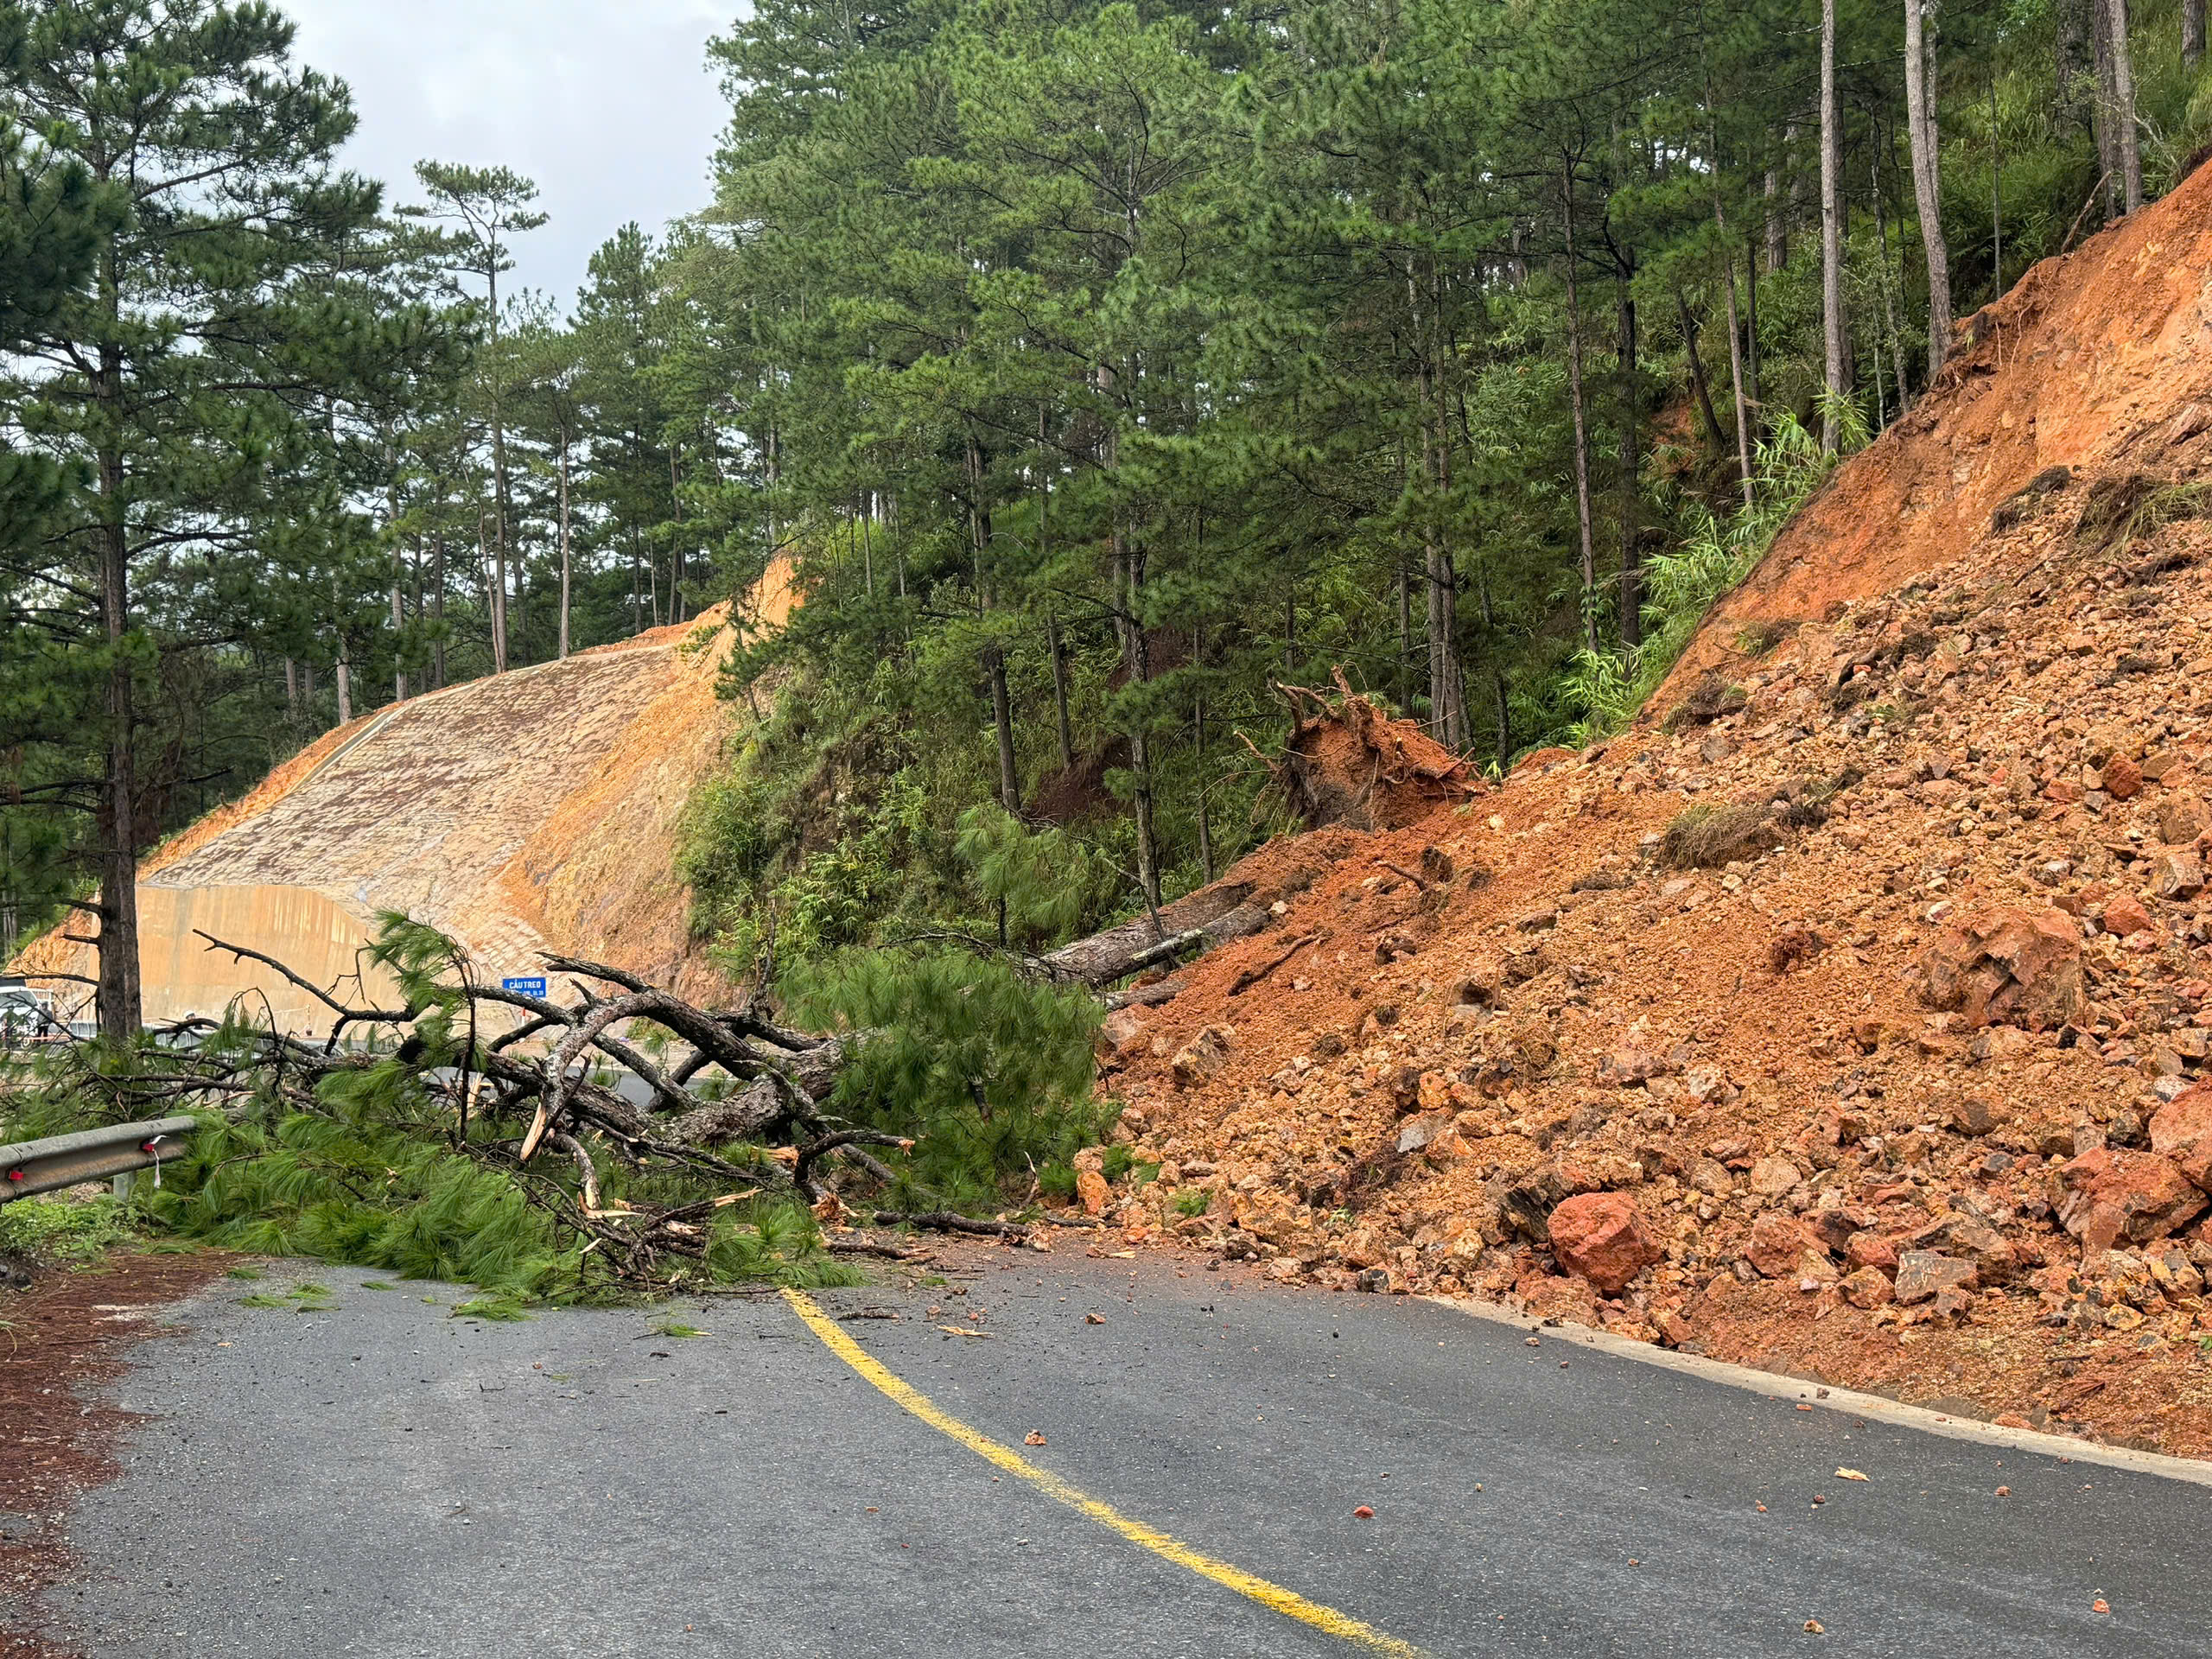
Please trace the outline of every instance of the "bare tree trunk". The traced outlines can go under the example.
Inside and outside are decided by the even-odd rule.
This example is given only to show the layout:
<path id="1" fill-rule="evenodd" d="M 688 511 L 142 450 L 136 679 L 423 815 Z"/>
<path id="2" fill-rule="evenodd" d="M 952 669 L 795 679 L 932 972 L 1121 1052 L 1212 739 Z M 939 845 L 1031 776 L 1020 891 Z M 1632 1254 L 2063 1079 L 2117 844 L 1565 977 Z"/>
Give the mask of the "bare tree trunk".
<path id="1" fill-rule="evenodd" d="M 1698 344 L 1699 328 L 1688 306 L 1684 292 L 1678 287 L 1675 291 L 1679 315 L 1694 398 L 1710 442 L 1716 450 L 1725 448 L 1726 439 L 1718 420 Z"/>
<path id="2" fill-rule="evenodd" d="M 338 703 L 338 722 L 341 727 L 350 722 L 353 717 L 351 691 L 351 671 L 348 640 L 342 616 L 336 616 L 334 630 L 336 646 L 335 671 Z M 334 576 L 333 585 L 334 613 L 339 610 L 339 595 Z"/>
<path id="3" fill-rule="evenodd" d="M 102 619 L 111 658 L 105 695 L 105 763 L 96 820 L 100 880 L 97 1017 L 102 1036 L 122 1040 L 136 1035 L 143 1022 L 143 995 L 137 906 L 136 720 L 131 658 L 122 645 L 128 629 L 129 562 L 123 461 L 120 453 L 104 449 L 97 458 L 102 518 L 99 531 Z M 104 346 L 96 396 L 113 404 L 121 401 L 120 353 Z"/>
<path id="4" fill-rule="evenodd" d="M 1948 354 L 1952 322 L 1948 251 L 1941 219 L 1938 133 L 1936 112 L 1929 86 L 1931 48 L 1925 37 L 1923 0 L 1905 0 L 1904 59 L 1907 126 L 1916 205 L 1925 257 L 1929 299 L 1928 321 L 1929 348 L 1927 382 L 1932 385 Z"/>
<path id="5" fill-rule="evenodd" d="M 1764 249 L 1766 268 L 1770 274 L 1784 270 L 1787 263 L 1787 230 L 1780 200 L 1780 175 L 1777 167 L 1770 165 L 1765 169 L 1763 184 Z M 1790 145 L 1794 148 L 1795 125 L 1793 122 L 1789 126 Z"/>
<path id="6" fill-rule="evenodd" d="M 1755 505 L 1749 404 L 1747 399 L 1743 353 L 1738 315 L 1732 253 L 1728 248 L 1723 223 L 1724 287 L 1730 340 L 1730 359 L 1740 487 L 1746 512 Z M 1719 203 L 1715 201 L 1716 220 L 1719 218 Z"/>
<path id="7" fill-rule="evenodd" d="M 2136 116 L 2136 107 L 2126 0 L 2105 0 L 2108 14 L 2114 108 L 2113 118 L 2126 213 L 2134 213 L 2144 203 L 2144 188 Z"/>
<path id="8" fill-rule="evenodd" d="M 1747 244 L 1745 332 L 1746 395 L 1754 412 L 1754 430 L 1764 430 L 1764 417 L 1761 411 L 1761 365 L 1758 298 L 1758 259 L 1756 248 Z"/>
<path id="9" fill-rule="evenodd" d="M 1425 311 L 1416 276 L 1409 267 L 1406 278 L 1416 346 L 1417 379 L 1421 432 L 1423 498 L 1421 504 L 1431 730 L 1441 744 L 1456 752 L 1467 740 L 1463 671 L 1458 655 L 1457 625 L 1458 587 L 1456 561 L 1441 521 L 1452 476 L 1445 452 L 1448 424 L 1438 378 L 1437 327 L 1433 308 Z"/>
<path id="10" fill-rule="evenodd" d="M 2124 187 L 2112 29 L 2113 10 L 2107 0 L 2086 0 L 2091 14 L 2091 34 L 2095 87 L 2092 102 L 2092 124 L 2103 178 L 2106 221 L 2110 221 L 2120 213 Z"/>
<path id="11" fill-rule="evenodd" d="M 1397 562 L 1395 588 L 1395 604 L 1398 628 L 1397 671 L 1395 678 L 1397 700 L 1402 708 L 1410 706 L 1412 691 L 1411 595 L 1412 581 L 1407 562 L 1402 554 Z"/>
<path id="12" fill-rule="evenodd" d="M 1823 412 L 1821 442 L 1824 452 L 1834 454 L 1840 445 L 1838 408 L 1847 393 L 1849 368 L 1846 343 L 1842 271 L 1841 136 L 1836 85 L 1836 0 L 1822 0 L 1821 22 L 1820 124 L 1822 244 L 1822 307 L 1825 359 L 1823 389 L 1827 402 Z"/>
<path id="13" fill-rule="evenodd" d="M 1000 775 L 1000 798 L 1007 814 L 1019 817 L 1020 808 L 1018 778 L 1004 652 L 1002 646 L 995 640 L 982 649 L 982 664 L 988 680 L 995 733 Z"/>
<path id="14" fill-rule="evenodd" d="M 1589 474 L 1589 451 L 1584 401 L 1581 328 L 1577 288 L 1573 168 L 1570 161 L 1562 170 L 1567 314 L 1569 387 L 1573 446 L 1573 470 L 1576 491 L 1585 645 L 1593 653 L 1599 649 L 1592 512 Z"/>
<path id="15" fill-rule="evenodd" d="M 1116 591 L 1116 616 L 1125 671 L 1133 684 L 1149 682 L 1148 649 L 1141 615 L 1145 556 L 1127 533 L 1117 508 L 1111 537 Z M 1141 715 L 1129 724 L 1133 798 L 1137 832 L 1137 876 L 1148 904 L 1156 907 L 1160 902 L 1160 876 L 1154 821 L 1154 807 L 1149 725 Z"/>
<path id="16" fill-rule="evenodd" d="M 507 613 L 509 489 L 501 382 L 505 365 L 499 356 L 499 313 L 496 260 L 487 270 L 490 343 L 493 353 L 492 404 L 495 514 L 496 581 L 493 618 L 494 672 L 505 672 L 508 663 Z"/>
<path id="17" fill-rule="evenodd" d="M 443 626 L 448 582 L 447 546 L 443 530 L 433 531 L 433 549 L 432 598 L 434 633 L 432 670 L 435 684 L 441 690 L 447 684 L 447 663 Z"/>
<path id="18" fill-rule="evenodd" d="M 1198 763 L 1194 804 L 1196 831 L 1204 884 L 1211 885 L 1216 875 L 1206 797 L 1206 702 L 1202 693 L 1193 700 L 1194 752 Z M 1202 622 L 1194 626 L 1192 667 L 1203 669 L 1205 654 L 1205 629 Z"/>
<path id="19" fill-rule="evenodd" d="M 283 659 L 288 726 L 296 734 L 301 724 L 301 717 L 297 670 L 296 660 L 288 655 Z"/>
<path id="20" fill-rule="evenodd" d="M 1638 324 L 1637 307 L 1627 270 L 1616 271 L 1621 434 L 1618 484 L 1619 499 L 1619 600 L 1618 635 L 1623 650 L 1634 650 L 1642 641 L 1640 609 L 1642 582 L 1640 541 L 1642 507 L 1640 488 Z"/>
<path id="21" fill-rule="evenodd" d="M 1055 704 L 1056 733 L 1060 767 L 1064 772 L 1071 770 L 1075 763 L 1070 714 L 1069 677 L 1064 646 L 1055 613 L 1048 610 L 1046 619 L 1048 644 Z"/>
<path id="22" fill-rule="evenodd" d="M 1999 116 L 1996 69 L 1993 60 L 1989 85 L 1993 223 L 1993 299 L 2001 298 L 2005 291 L 2002 257 L 2002 212 L 2001 176 L 2002 157 L 1999 119 Z"/>
<path id="23" fill-rule="evenodd" d="M 2182 33 L 2182 53 L 2184 67 L 2193 73 L 2200 65 L 2205 51 L 2207 30 L 2207 0 L 2183 0 L 2181 21 Z"/>
<path id="24" fill-rule="evenodd" d="M 559 658 L 567 659 L 571 649 L 571 588 L 570 461 L 567 444 L 563 442 L 559 464 L 559 531 L 560 588 L 557 652 Z"/>
<path id="25" fill-rule="evenodd" d="M 1901 224 L 1895 274 L 1893 278 L 1880 159 L 1885 147 L 1878 144 L 1872 149 L 1871 181 L 1878 232 L 1878 254 L 1880 275 L 1878 285 L 1886 336 L 1891 356 L 1897 390 L 1897 404 L 1901 413 L 1907 397 L 1906 364 L 1897 314 L 1896 296 L 1903 288 L 1903 232 Z M 1884 425 L 1881 401 L 1879 351 L 1872 354 L 1877 382 L 1877 430 Z"/>
<path id="26" fill-rule="evenodd" d="M 2093 42 L 2097 32 L 2090 16 L 2093 6 L 2101 10 L 2101 0 L 2057 0 L 2055 7 L 2054 56 L 2055 96 L 2051 123 L 2055 131 L 2062 135 L 2094 129 L 2094 99 L 2085 96 L 2085 86 L 2095 54 Z"/>

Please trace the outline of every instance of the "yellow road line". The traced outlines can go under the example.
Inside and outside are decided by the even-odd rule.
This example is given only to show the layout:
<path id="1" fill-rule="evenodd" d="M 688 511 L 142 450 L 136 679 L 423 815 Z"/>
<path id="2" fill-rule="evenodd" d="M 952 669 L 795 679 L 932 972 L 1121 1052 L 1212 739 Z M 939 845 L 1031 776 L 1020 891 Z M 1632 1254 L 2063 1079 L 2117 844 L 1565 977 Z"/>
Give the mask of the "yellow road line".
<path id="1" fill-rule="evenodd" d="M 1057 1475 L 956 1419 L 875 1360 L 803 1292 L 785 1288 L 784 1299 L 829 1349 L 872 1385 L 906 1411 L 1000 1468 L 1155 1554 L 1232 1590 L 1274 1611 L 1370 1652 L 1403 1659 L 1427 1659 L 1421 1649 L 1363 1622 L 1202 1553 L 1090 1496 Z"/>

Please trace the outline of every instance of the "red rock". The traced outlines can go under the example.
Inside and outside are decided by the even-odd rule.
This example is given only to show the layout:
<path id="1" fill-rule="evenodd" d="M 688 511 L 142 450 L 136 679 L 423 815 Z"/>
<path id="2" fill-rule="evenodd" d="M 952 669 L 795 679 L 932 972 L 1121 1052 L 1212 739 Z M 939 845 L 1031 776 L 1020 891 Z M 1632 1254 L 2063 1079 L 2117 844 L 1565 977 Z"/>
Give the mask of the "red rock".
<path id="1" fill-rule="evenodd" d="M 2192 898 L 2203 890 L 2206 884 L 2203 865 L 2192 846 L 2163 848 L 2151 861 L 2150 877 L 2153 890 L 2162 899 L 2177 900 Z"/>
<path id="2" fill-rule="evenodd" d="M 2107 900 L 2104 909 L 2103 925 L 2106 931 L 2123 938 L 2150 930 L 2156 925 L 2154 919 L 2142 902 L 2133 894 L 2122 893 Z"/>
<path id="3" fill-rule="evenodd" d="M 1974 1265 L 1934 1251 L 1908 1250 L 1901 1255 L 1894 1287 L 1897 1300 L 1907 1306 L 1935 1298 L 1940 1294 L 1978 1288 L 1978 1276 Z"/>
<path id="4" fill-rule="evenodd" d="M 2198 1083 L 2161 1108 L 2152 1119 L 2149 1134 L 2155 1154 L 2171 1160 L 2189 1180 L 2201 1189 L 2212 1192 L 2212 1083 Z"/>
<path id="5" fill-rule="evenodd" d="M 1845 1299 L 1854 1307 L 1871 1310 L 1886 1305 L 1895 1299 L 1895 1290 L 1888 1276 L 1872 1266 L 1860 1268 L 1843 1280 L 1840 1287 Z"/>
<path id="6" fill-rule="evenodd" d="M 2124 800 L 2131 798 L 2139 792 L 2143 785 L 2142 772 L 2136 762 L 2124 755 L 2116 754 L 2104 764 L 2101 776 L 2103 789 L 2116 799 Z"/>
<path id="7" fill-rule="evenodd" d="M 1207 1080 L 1218 1072 L 1226 1061 L 1232 1044 L 1227 1032 L 1217 1027 L 1208 1027 L 1199 1031 L 1182 1050 L 1174 1055 L 1170 1064 L 1171 1076 L 1178 1090 L 1192 1088 Z"/>
<path id="8" fill-rule="evenodd" d="M 1110 1198 L 1110 1190 L 1102 1173 L 1096 1170 L 1085 1169 L 1078 1172 L 1077 1179 L 1077 1192 L 1079 1201 L 1087 1216 L 1096 1217 L 1102 1215 Z"/>
<path id="9" fill-rule="evenodd" d="M 1820 1242 L 1796 1218 L 1781 1211 L 1766 1211 L 1754 1220 L 1745 1253 L 1752 1266 L 1764 1277 L 1777 1278 L 1789 1275 L 1797 1269 L 1802 1257 L 1808 1250 L 1820 1250 Z"/>
<path id="10" fill-rule="evenodd" d="M 2212 829 L 2212 813 L 2202 800 L 2195 795 L 2177 792 L 2169 794 L 2159 804 L 2158 810 L 2158 832 L 2161 841 L 2172 845 L 2190 844 Z"/>
<path id="11" fill-rule="evenodd" d="M 2185 1224 L 2205 1209 L 2207 1199 L 2175 1162 L 2156 1154 L 2098 1147 L 2069 1161 L 2058 1171 L 2058 1217 L 2064 1229 L 2091 1249 L 2108 1249 L 2121 1237 L 2139 1244 L 2162 1236 Z"/>
<path id="12" fill-rule="evenodd" d="M 1897 1252 L 1890 1239 L 1871 1230 L 1864 1230 L 1853 1234 L 1846 1247 L 1847 1260 L 1854 1267 L 1870 1268 L 1893 1272 L 1897 1265 Z"/>
<path id="13" fill-rule="evenodd" d="M 1590 1192 L 1567 1198 L 1551 1212 L 1548 1226 L 1554 1254 L 1560 1265 L 1608 1294 L 1624 1289 L 1645 1267 L 1660 1259 L 1663 1252 L 1643 1229 L 1633 1201 L 1619 1192 Z"/>
<path id="14" fill-rule="evenodd" d="M 1922 954 L 1923 999 L 1933 1007 L 1963 1011 L 1968 1025 L 2022 1024 L 2033 1030 L 2074 1022 L 2086 1003 L 2078 926 L 2061 911 L 2005 908 L 1986 912 L 1947 926 Z"/>

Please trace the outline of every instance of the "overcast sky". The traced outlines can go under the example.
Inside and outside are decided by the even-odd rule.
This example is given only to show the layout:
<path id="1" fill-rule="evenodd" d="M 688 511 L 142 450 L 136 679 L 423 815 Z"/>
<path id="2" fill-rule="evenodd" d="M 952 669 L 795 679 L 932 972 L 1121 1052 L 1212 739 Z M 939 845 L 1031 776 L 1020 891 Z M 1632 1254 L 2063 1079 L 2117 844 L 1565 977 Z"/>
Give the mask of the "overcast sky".
<path id="1" fill-rule="evenodd" d="M 537 181 L 549 225 L 517 240 L 515 283 L 546 291 L 563 308 L 571 304 L 593 251 L 630 219 L 656 233 L 667 220 L 706 205 L 708 160 L 728 109 L 704 61 L 705 42 L 741 12 L 742 0 L 278 0 L 297 23 L 296 60 L 349 82 L 360 124 L 344 156 L 346 165 L 387 181 L 389 201 L 415 201 L 411 166 L 423 157 L 478 165 L 505 164 Z"/>

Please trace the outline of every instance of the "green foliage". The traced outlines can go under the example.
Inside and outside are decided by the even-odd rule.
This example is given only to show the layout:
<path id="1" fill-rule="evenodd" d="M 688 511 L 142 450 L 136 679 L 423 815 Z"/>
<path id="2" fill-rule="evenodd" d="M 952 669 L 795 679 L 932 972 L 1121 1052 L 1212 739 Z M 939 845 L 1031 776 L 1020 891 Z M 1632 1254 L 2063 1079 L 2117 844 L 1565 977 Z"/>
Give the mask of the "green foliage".
<path id="1" fill-rule="evenodd" d="M 133 1217 L 129 1205 L 107 1194 L 79 1202 L 57 1194 L 16 1200 L 0 1205 L 0 1254 L 19 1255 L 36 1262 L 80 1264 L 95 1261 L 133 1236 Z"/>
<path id="2" fill-rule="evenodd" d="M 448 1317 L 490 1322 L 524 1322 L 532 1317 L 517 1300 L 506 1297 L 493 1297 L 467 1300 L 457 1304 Z"/>
<path id="3" fill-rule="evenodd" d="M 1096 1138 L 1101 1114 L 1092 1097 L 1091 1044 L 1100 1016 L 1091 998 L 1031 983 L 1006 963 L 949 952 L 913 953 L 856 950 L 795 972 L 791 982 L 792 1017 L 818 1027 L 867 1033 L 828 1105 L 851 1121 L 915 1139 L 893 1198 L 905 1205 L 918 1195 L 925 1206 L 997 1208 L 1001 1173 L 1063 1160 Z"/>
<path id="4" fill-rule="evenodd" d="M 1567 729 L 1567 741 L 1580 747 L 1622 728 L 1640 711 L 1677 660 L 1712 605 L 1733 588 L 1758 563 L 1783 525 L 1826 478 L 1838 457 L 1823 454 L 1814 435 L 1785 413 L 1758 448 L 1756 505 L 1725 519 L 1703 507 L 1692 511 L 1693 534 L 1674 551 L 1656 555 L 1645 567 L 1644 640 L 1631 652 L 1579 652 L 1564 681 L 1567 699 L 1583 715 Z M 1867 442 L 1864 422 L 1847 405 L 1844 427 L 1846 450 Z"/>

